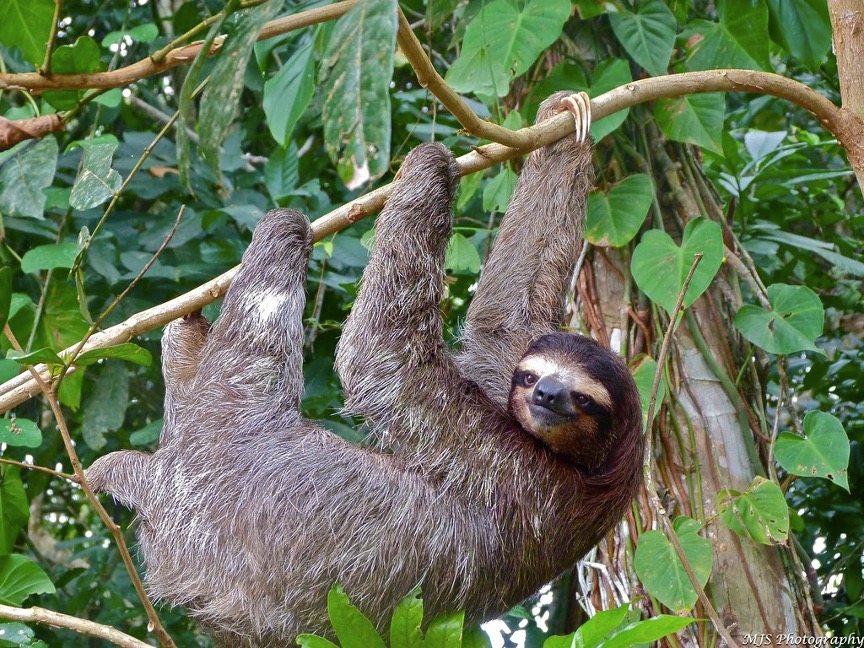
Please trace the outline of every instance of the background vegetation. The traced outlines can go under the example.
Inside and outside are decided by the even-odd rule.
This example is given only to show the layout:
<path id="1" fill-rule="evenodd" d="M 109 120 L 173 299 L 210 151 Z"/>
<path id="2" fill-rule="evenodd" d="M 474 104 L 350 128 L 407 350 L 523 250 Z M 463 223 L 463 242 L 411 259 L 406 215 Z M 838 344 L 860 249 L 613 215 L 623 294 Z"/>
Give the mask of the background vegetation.
<path id="1" fill-rule="evenodd" d="M 803 86 L 790 102 L 765 94 L 671 92 L 651 103 L 634 103 L 595 123 L 597 190 L 591 197 L 585 235 L 591 244 L 574 289 L 573 326 L 614 344 L 634 363 L 647 403 L 660 343 L 695 251 L 703 255 L 663 375 L 653 432 L 652 481 L 621 528 L 582 566 L 496 626 L 506 641 L 540 645 L 546 635 L 574 630 L 588 613 L 634 601 L 628 621 L 676 611 L 703 620 L 667 640 L 674 645 L 716 643 L 718 620 L 740 642 L 750 633 L 861 634 L 863 621 L 861 442 L 864 438 L 861 192 L 841 146 L 810 111 Z M 339 3 L 331 20 L 253 41 L 263 25 L 322 6 L 325 2 L 6 0 L 0 7 L 0 111 L 9 121 L 43 117 L 55 133 L 0 151 L 0 309 L 9 314 L 0 381 L 12 380 L 29 363 L 64 364 L 55 354 L 82 339 L 94 323 L 109 327 L 193 289 L 237 264 L 260 215 L 276 206 L 298 207 L 314 220 L 390 179 L 408 149 L 434 138 L 461 155 L 479 143 L 418 80 L 397 37 L 395 1 Z M 538 103 L 556 89 L 587 90 L 594 98 L 641 78 L 722 68 L 769 71 L 802 83 L 840 106 L 840 77 L 864 77 L 864 69 L 837 69 L 827 5 L 821 0 L 614 0 L 411 0 L 398 3 L 434 66 L 477 116 L 517 129 L 532 122 Z M 0 490 L 0 604 L 46 608 L 148 638 L 148 616 L 95 505 L 65 475 L 74 471 L 47 397 L 37 395 L 7 412 L 0 424 L 3 458 L 49 468 L 41 472 L 3 463 Z M 162 394 L 158 331 L 144 328 L 135 345 L 84 355 L 56 390 L 71 440 L 84 467 L 111 449 L 153 447 L 161 428 Z M 371 218 L 317 242 L 309 269 L 304 411 L 337 433 L 359 441 L 357 424 L 340 416 L 341 392 L 331 366 L 335 344 L 367 258 Z M 453 340 L 515 179 L 519 160 L 463 177 L 448 264 L 447 331 Z M 100 645 L 66 628 L 5 624 L 1 645 Z M 209 644 L 180 609 L 159 608 L 161 623 L 179 647 Z M 218 54 L 164 65 L 164 51 L 204 37 L 206 52 L 219 34 L 228 34 Z M 129 511 L 105 501 L 131 543 Z M 123 74 L 127 66 L 156 53 L 145 75 Z M 103 85 L 94 77 L 58 76 L 121 70 Z M 157 258 L 130 292 L 111 308 L 155 254 Z M 666 512 L 673 517 L 679 543 L 671 544 Z M 683 553 L 699 586 L 684 572 Z"/>

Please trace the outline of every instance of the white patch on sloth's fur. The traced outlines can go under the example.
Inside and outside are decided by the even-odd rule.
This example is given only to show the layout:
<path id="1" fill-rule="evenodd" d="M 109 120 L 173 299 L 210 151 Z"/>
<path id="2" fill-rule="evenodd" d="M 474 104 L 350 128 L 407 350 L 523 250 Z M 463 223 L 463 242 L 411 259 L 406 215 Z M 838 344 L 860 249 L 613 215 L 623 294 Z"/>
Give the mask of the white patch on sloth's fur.
<path id="1" fill-rule="evenodd" d="M 250 307 L 254 312 L 261 328 L 268 328 L 272 326 L 272 321 L 278 314 L 289 297 L 286 293 L 272 288 L 266 288 L 266 289 L 255 291 L 248 295 L 246 299 Z"/>
<path id="2" fill-rule="evenodd" d="M 571 362 L 565 363 L 558 362 L 555 358 L 537 355 L 524 358 L 517 367 L 523 371 L 528 371 L 535 374 L 539 377 L 550 376 L 556 376 L 570 386 L 571 390 L 586 394 L 602 405 L 608 408 L 612 405 L 611 397 L 605 387 L 586 372 L 582 367 Z"/>

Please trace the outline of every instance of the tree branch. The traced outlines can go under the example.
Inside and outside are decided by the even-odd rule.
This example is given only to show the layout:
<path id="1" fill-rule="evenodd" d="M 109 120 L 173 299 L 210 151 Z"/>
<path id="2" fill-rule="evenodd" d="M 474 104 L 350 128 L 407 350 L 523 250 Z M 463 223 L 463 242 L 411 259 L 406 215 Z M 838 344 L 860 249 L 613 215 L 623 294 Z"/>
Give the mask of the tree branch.
<path id="1" fill-rule="evenodd" d="M 27 623 L 39 623 L 72 630 L 81 634 L 106 640 L 118 646 L 126 648 L 153 648 L 152 645 L 119 631 L 114 628 L 76 617 L 64 614 L 40 607 L 18 608 L 0 604 L 0 617 Z"/>
<path id="2" fill-rule="evenodd" d="M 861 32 L 864 28 L 864 9 L 860 0 L 827 0 L 832 27 L 834 51 L 836 55 L 843 109 L 856 116 L 860 119 L 864 119 L 864 72 L 860 63 L 864 58 L 864 37 Z M 859 150 L 864 146 L 864 129 L 859 128 L 857 132 L 848 134 L 856 140 L 855 144 L 841 141 L 852 158 L 851 148 Z M 859 185 L 864 191 L 864 169 L 859 161 L 858 165 L 853 161 L 853 165 Z"/>
<path id="3" fill-rule="evenodd" d="M 162 56 L 155 55 L 121 68 L 112 71 L 88 74 L 55 74 L 48 76 L 43 75 L 38 72 L 7 74 L 0 74 L 0 89 L 15 89 L 33 92 L 62 89 L 109 89 L 128 85 L 144 78 L 160 74 L 175 67 L 186 64 L 191 64 L 201 49 L 203 41 L 193 43 L 173 49 Z M 258 40 L 265 40 L 294 30 L 332 20 L 343 15 L 355 4 L 356 0 L 347 0 L 288 16 L 267 23 L 259 34 Z M 223 42 L 219 38 L 211 49 L 210 56 L 217 54 Z"/>

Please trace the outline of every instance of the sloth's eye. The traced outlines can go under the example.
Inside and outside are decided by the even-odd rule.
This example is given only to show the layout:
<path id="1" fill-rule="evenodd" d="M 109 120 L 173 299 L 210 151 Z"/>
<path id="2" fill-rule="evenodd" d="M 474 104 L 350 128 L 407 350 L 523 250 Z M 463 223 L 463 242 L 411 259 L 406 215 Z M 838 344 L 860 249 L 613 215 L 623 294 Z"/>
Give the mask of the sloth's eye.
<path id="1" fill-rule="evenodd" d="M 591 397 L 585 394 L 581 393 L 574 393 L 573 397 L 574 401 L 580 408 L 584 408 L 590 406 L 593 401 Z"/>
<path id="2" fill-rule="evenodd" d="M 529 387 L 534 385 L 537 381 L 539 377 L 535 374 L 530 372 L 524 372 L 522 375 L 522 382 L 523 386 Z"/>

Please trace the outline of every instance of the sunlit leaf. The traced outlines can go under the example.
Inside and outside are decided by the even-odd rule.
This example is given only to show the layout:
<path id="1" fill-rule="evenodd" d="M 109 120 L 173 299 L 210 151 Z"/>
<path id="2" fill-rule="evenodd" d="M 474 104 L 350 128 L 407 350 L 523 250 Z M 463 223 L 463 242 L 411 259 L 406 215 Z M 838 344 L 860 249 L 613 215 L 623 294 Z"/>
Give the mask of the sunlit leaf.
<path id="1" fill-rule="evenodd" d="M 661 531 L 652 530 L 644 533 L 640 536 L 634 560 L 634 566 L 637 574 L 648 591 L 666 606 L 677 613 L 683 613 L 691 609 L 697 599 L 697 594 L 690 581 L 673 545 Z M 701 525 L 695 520 L 680 516 L 674 523 L 675 531 L 686 556 L 701 586 L 704 587 L 710 575 L 712 566 L 712 552 L 710 540 L 697 535 Z"/>
<path id="2" fill-rule="evenodd" d="M 41 66 L 44 60 L 53 20 L 54 4 L 53 0 L 3 0 L 0 4 L 0 40 L 7 48 L 18 47 L 21 51 L 25 60 L 37 66 Z"/>
<path id="3" fill-rule="evenodd" d="M 804 437 L 786 432 L 779 435 L 775 447 L 775 456 L 778 462 L 787 472 L 797 475 L 809 477 L 821 477 L 836 483 L 849 492 L 848 475 L 848 468 L 850 453 L 849 439 L 840 420 L 830 414 L 819 411 L 811 411 L 804 418 Z"/>
<path id="4" fill-rule="evenodd" d="M 669 235 L 659 230 L 650 230 L 643 235 L 632 256 L 631 269 L 638 286 L 648 297 L 671 313 L 674 308 L 696 254 L 701 252 L 704 256 L 695 271 L 683 302 L 683 308 L 688 307 L 707 289 L 720 267 L 724 254 L 721 227 L 713 221 L 697 218 L 688 223 L 683 233 L 681 247 L 677 246 Z"/>
<path id="5" fill-rule="evenodd" d="M 787 354 L 805 350 L 820 351 L 814 341 L 822 333 L 824 322 L 824 309 L 818 295 L 806 286 L 792 286 L 785 284 L 772 284 L 766 290 L 771 309 L 767 310 L 752 304 L 741 306 L 735 318 L 735 325 L 747 339 L 770 353 Z"/>
<path id="6" fill-rule="evenodd" d="M 776 483 L 758 475 L 744 493 L 731 489 L 721 491 L 718 495 L 718 508 L 721 518 L 727 526 L 738 534 L 764 544 L 774 544 L 785 543 L 788 536 L 789 524 L 788 508 L 782 491 Z"/>

